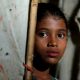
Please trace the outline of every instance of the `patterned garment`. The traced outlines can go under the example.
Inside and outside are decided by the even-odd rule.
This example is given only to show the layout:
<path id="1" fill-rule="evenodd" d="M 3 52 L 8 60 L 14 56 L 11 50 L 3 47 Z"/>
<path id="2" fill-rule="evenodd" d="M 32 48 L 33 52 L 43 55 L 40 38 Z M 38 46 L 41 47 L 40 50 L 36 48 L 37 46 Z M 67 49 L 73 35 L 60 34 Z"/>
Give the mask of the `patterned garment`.
<path id="1" fill-rule="evenodd" d="M 50 80 L 59 80 L 56 78 L 52 77 L 52 79 Z M 36 80 L 36 78 L 34 77 L 32 77 L 32 80 Z"/>

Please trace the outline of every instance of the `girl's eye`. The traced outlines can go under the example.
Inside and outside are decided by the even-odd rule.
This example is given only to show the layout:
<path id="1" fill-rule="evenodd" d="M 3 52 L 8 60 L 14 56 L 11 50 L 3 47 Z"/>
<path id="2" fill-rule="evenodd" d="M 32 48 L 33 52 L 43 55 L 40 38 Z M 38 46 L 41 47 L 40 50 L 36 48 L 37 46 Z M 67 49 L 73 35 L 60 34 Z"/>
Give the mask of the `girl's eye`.
<path id="1" fill-rule="evenodd" d="M 47 37 L 48 35 L 48 33 L 46 32 L 40 32 L 38 33 L 40 37 Z"/>
<path id="2" fill-rule="evenodd" d="M 65 35 L 64 33 L 60 33 L 56 36 L 60 39 L 64 39 Z"/>

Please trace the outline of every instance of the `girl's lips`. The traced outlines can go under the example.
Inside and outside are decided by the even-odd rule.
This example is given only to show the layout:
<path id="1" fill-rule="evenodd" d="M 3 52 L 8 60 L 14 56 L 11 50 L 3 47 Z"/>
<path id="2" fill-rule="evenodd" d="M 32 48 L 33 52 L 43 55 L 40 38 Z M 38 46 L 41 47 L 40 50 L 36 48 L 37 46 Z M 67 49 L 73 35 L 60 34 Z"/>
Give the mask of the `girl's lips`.
<path id="1" fill-rule="evenodd" d="M 57 57 L 61 54 L 57 51 L 47 51 L 48 58 L 49 57 Z"/>

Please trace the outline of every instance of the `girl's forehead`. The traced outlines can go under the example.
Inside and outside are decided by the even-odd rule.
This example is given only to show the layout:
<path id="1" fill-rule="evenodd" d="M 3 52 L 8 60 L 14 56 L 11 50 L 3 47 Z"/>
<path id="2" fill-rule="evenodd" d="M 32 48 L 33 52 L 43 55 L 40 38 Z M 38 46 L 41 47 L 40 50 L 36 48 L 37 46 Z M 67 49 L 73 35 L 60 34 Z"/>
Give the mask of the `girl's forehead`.
<path id="1" fill-rule="evenodd" d="M 40 22 L 38 23 L 37 27 L 37 31 L 40 30 L 45 30 L 53 32 L 54 31 L 64 31 L 62 30 L 67 31 L 66 24 L 65 26 L 64 20 L 60 19 L 53 19 L 52 17 L 50 18 L 45 18 Z"/>
<path id="2" fill-rule="evenodd" d="M 48 15 L 47 15 L 42 18 L 40 18 L 42 19 L 38 21 L 38 23 L 41 22 L 45 21 L 43 20 L 48 20 L 52 19 L 56 21 L 56 22 L 61 20 L 63 22 L 66 24 L 65 21 L 65 19 L 59 16 L 51 15 L 52 14 Z"/>
<path id="3" fill-rule="evenodd" d="M 61 26 L 66 26 L 66 24 L 63 18 L 62 18 L 55 16 L 47 16 L 45 17 L 39 21 L 38 22 L 37 24 L 40 26 L 41 25 L 61 25 L 59 26 L 63 25 Z"/>

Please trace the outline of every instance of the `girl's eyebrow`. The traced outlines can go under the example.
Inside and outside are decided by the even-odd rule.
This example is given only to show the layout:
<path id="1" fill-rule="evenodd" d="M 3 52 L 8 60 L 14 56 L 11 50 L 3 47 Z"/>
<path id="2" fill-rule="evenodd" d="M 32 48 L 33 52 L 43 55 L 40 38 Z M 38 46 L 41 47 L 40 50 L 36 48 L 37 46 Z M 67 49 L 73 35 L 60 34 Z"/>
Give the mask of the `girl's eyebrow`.
<path id="1" fill-rule="evenodd" d="M 67 29 L 59 29 L 59 31 L 63 32 L 67 32 Z"/>
<path id="2" fill-rule="evenodd" d="M 47 28 L 37 28 L 37 30 L 50 30 Z"/>
<path id="3" fill-rule="evenodd" d="M 67 29 L 63 28 L 59 28 L 61 29 L 58 29 L 58 31 L 65 31 L 66 33 Z M 50 30 L 47 28 L 36 28 L 39 30 Z"/>

